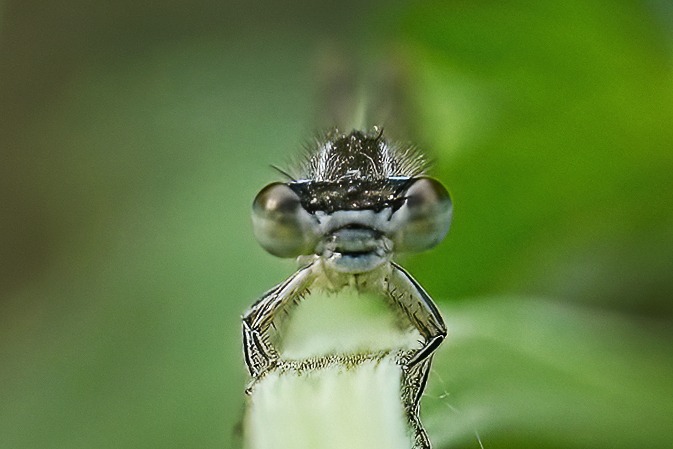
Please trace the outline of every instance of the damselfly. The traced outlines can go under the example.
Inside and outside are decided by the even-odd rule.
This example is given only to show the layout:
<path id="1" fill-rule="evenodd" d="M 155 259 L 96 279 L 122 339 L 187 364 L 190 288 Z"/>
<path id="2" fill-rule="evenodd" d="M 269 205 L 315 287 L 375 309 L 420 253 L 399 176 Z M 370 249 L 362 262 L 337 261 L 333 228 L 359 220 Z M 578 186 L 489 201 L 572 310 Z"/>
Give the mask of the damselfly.
<path id="1" fill-rule="evenodd" d="M 419 419 L 419 403 L 429 372 L 432 355 L 446 336 L 446 327 L 433 301 L 409 273 L 391 259 L 395 253 L 422 251 L 437 245 L 448 232 L 452 214 L 452 205 L 448 192 L 438 181 L 425 175 L 426 163 L 422 155 L 411 147 L 401 146 L 387 141 L 380 127 L 370 130 L 344 133 L 334 130 L 319 140 L 300 166 L 297 175 L 290 174 L 287 182 L 272 183 L 261 190 L 253 202 L 253 227 L 256 238 L 264 249 L 277 257 L 298 258 L 301 268 L 287 280 L 267 292 L 243 317 L 244 354 L 252 380 L 250 390 L 270 372 L 289 368 L 312 370 L 332 364 L 357 365 L 360 361 L 391 354 L 401 371 L 400 398 L 407 416 L 413 444 L 417 448 L 429 448 L 430 443 Z M 417 339 L 416 345 L 392 344 L 381 348 L 334 349 L 324 354 L 291 354 L 282 344 L 283 322 L 313 291 L 339 292 L 348 289 L 382 299 L 397 316 L 397 327 L 413 331 Z"/>

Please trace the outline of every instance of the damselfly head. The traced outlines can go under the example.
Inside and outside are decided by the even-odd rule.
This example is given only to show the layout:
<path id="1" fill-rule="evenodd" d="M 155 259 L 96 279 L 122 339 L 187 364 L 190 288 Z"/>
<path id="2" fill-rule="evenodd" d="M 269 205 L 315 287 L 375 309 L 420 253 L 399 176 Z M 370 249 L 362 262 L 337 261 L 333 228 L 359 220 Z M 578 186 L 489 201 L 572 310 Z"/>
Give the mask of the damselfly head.
<path id="1" fill-rule="evenodd" d="M 294 257 L 313 254 L 323 259 L 328 267 L 343 272 L 357 273 L 369 271 L 389 260 L 393 252 L 418 251 L 429 249 L 441 241 L 448 231 L 451 221 L 452 205 L 448 192 L 438 181 L 423 175 L 426 164 L 421 154 L 411 148 L 402 148 L 387 142 L 378 127 L 367 133 L 356 131 L 346 134 L 333 131 L 322 140 L 300 168 L 302 176 L 285 183 L 272 183 L 260 191 L 253 203 L 253 229 L 258 242 L 270 253 L 280 257 Z"/>

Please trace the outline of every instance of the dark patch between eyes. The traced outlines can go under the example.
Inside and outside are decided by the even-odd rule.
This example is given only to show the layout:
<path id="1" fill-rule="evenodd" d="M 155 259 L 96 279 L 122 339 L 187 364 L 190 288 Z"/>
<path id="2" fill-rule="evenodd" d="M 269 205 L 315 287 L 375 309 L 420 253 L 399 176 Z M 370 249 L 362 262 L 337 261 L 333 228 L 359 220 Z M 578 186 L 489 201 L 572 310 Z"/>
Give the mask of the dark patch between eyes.
<path id="1" fill-rule="evenodd" d="M 318 211 L 329 213 L 342 210 L 371 210 L 378 212 L 390 206 L 394 211 L 403 205 L 405 199 L 404 192 L 409 182 L 408 179 L 365 180 L 357 178 L 345 178 L 335 182 L 313 181 L 292 182 L 287 184 L 299 197 L 302 207 L 308 212 L 312 214 Z"/>

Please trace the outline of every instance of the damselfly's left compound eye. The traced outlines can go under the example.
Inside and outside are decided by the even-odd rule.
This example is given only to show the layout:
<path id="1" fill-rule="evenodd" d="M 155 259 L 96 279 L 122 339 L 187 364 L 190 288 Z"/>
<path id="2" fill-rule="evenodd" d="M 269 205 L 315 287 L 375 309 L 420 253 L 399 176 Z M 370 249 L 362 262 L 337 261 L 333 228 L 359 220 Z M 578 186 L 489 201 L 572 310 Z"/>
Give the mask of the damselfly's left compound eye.
<path id="1" fill-rule="evenodd" d="M 446 235 L 450 226 L 452 215 L 452 204 L 449 194 L 442 184 L 436 180 L 428 177 L 419 177 L 413 181 L 404 194 L 405 204 L 393 214 L 393 219 L 397 224 L 397 230 L 393 236 L 395 250 L 404 252 L 409 251 L 416 252 L 429 249 L 438 244 Z"/>
<path id="2" fill-rule="evenodd" d="M 261 190 L 254 200 L 252 218 L 254 234 L 259 244 L 268 252 L 278 257 L 289 258 L 311 253 L 315 244 L 315 239 L 311 230 L 313 219 L 302 207 L 299 196 L 289 187 L 282 183 L 272 183 Z"/>

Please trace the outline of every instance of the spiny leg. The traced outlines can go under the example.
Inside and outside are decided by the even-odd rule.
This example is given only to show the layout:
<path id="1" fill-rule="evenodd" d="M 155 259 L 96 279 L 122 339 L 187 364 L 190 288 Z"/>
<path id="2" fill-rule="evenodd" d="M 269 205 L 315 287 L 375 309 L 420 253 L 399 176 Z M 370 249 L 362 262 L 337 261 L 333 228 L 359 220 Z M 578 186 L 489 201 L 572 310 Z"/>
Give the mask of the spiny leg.
<path id="1" fill-rule="evenodd" d="M 416 281 L 405 270 L 395 263 L 391 263 L 393 269 L 387 279 L 388 283 L 387 288 L 390 296 L 400 308 L 423 337 L 423 346 L 411 355 L 404 363 L 406 367 L 410 368 L 429 358 L 442 342 L 447 334 L 446 326 L 436 306 L 430 297 Z"/>
<path id="2" fill-rule="evenodd" d="M 426 385 L 431 365 L 431 357 L 426 359 L 409 368 L 403 369 L 402 386 L 402 399 L 413 436 L 414 440 L 414 449 L 430 449 L 431 445 L 427 434 L 421 422 L 419 414 L 420 410 L 420 401 Z"/>
<path id="3" fill-rule="evenodd" d="M 308 286 L 313 279 L 314 269 L 312 264 L 299 270 L 284 282 L 270 290 L 245 313 L 242 320 L 243 326 L 244 354 L 247 367 L 252 377 L 256 378 L 274 365 L 278 358 L 278 353 L 270 341 L 270 331 L 274 324 L 274 320 L 278 317 L 279 313 L 286 312 L 289 307 L 293 305 L 297 298 Z"/>

